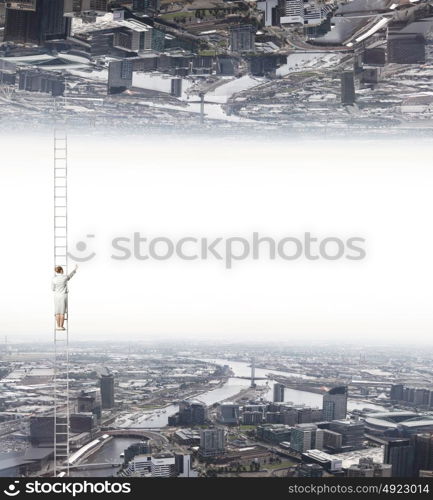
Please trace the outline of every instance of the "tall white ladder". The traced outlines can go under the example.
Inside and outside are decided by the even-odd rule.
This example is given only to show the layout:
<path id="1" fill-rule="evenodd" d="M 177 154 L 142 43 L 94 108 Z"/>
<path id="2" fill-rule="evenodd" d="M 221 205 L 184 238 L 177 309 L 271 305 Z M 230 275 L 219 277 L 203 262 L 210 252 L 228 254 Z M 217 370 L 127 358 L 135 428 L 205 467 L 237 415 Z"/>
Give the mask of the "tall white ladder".
<path id="1" fill-rule="evenodd" d="M 69 477 L 70 432 L 69 370 L 69 312 L 65 318 L 65 331 L 56 330 L 56 322 L 54 326 L 54 381 L 53 385 L 54 399 L 54 477 L 60 472 L 65 472 Z M 65 274 L 68 273 L 68 183 L 67 138 L 66 129 L 54 129 L 54 266 L 61 266 Z"/>

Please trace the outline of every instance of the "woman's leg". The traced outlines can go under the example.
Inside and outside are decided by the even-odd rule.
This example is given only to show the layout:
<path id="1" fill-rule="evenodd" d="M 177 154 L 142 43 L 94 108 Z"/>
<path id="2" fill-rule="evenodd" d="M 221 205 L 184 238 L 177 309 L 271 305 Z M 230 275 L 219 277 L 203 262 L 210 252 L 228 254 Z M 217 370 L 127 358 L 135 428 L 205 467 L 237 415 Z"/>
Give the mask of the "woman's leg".
<path id="1" fill-rule="evenodd" d="M 60 327 L 60 315 L 58 314 L 55 315 L 57 327 Z"/>
<path id="2" fill-rule="evenodd" d="M 62 328 L 64 327 L 64 324 L 65 316 L 66 315 L 63 314 L 59 315 L 59 327 Z"/>

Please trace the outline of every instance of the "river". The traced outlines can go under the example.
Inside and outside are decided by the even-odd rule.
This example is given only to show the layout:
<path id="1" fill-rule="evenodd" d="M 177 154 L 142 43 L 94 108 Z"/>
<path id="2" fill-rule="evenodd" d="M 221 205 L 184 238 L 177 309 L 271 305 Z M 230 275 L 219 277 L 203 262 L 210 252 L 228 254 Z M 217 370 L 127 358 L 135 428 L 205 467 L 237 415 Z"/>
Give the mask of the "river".
<path id="1" fill-rule="evenodd" d="M 178 405 L 171 405 L 161 410 L 153 410 L 125 421 L 121 426 L 126 428 L 130 427 L 137 428 L 158 428 L 165 427 L 168 423 L 168 417 L 174 414 L 178 411 Z M 227 382 L 221 387 L 200 394 L 197 398 L 207 404 L 208 406 L 227 399 L 234 396 L 250 385 L 250 380 L 235 378 L 229 378 Z M 315 407 L 322 407 L 322 395 L 305 391 L 285 388 L 285 401 Z M 236 377 L 249 377 L 251 373 L 251 368 L 248 363 L 221 359 L 202 359 L 200 360 L 222 365 L 229 365 Z M 311 379 L 312 377 L 293 372 L 284 372 L 259 368 L 255 368 L 255 373 L 258 378 L 265 377 L 269 373 L 282 376 L 298 377 L 304 379 Z M 367 408 L 374 409 L 381 411 L 386 411 L 385 407 L 366 402 L 348 399 L 348 410 Z M 269 388 L 264 397 L 271 401 L 273 394 L 273 380 L 258 382 L 263 384 L 268 383 Z"/>
<path id="2" fill-rule="evenodd" d="M 179 409 L 178 405 L 171 405 L 161 410 L 153 410 L 142 414 L 136 418 L 124 421 L 121 427 L 146 428 L 160 428 L 167 425 L 169 416 L 175 414 Z M 249 379 L 229 378 L 224 385 L 201 394 L 197 398 L 209 405 L 219 402 L 234 396 L 251 384 Z M 133 438 L 115 438 L 89 458 L 85 463 L 107 463 L 118 462 L 120 454 L 131 444 L 138 441 Z M 315 407 L 322 407 L 322 395 L 305 391 L 285 388 L 285 401 Z M 251 373 L 251 368 L 248 363 L 221 359 L 207 359 L 203 360 L 221 365 L 229 365 L 236 376 L 241 377 L 248 377 Z M 70 472 L 73 477 L 108 477 L 114 475 L 119 468 L 108 467 L 103 469 Z M 370 403 L 348 399 L 348 410 L 368 408 L 385 411 L 384 407 Z M 304 378 L 312 378 L 300 374 L 257 368 L 255 369 L 256 377 L 266 377 L 268 373 Z M 258 381 L 263 384 L 268 383 L 269 389 L 264 396 L 267 400 L 272 400 L 274 381 Z"/>

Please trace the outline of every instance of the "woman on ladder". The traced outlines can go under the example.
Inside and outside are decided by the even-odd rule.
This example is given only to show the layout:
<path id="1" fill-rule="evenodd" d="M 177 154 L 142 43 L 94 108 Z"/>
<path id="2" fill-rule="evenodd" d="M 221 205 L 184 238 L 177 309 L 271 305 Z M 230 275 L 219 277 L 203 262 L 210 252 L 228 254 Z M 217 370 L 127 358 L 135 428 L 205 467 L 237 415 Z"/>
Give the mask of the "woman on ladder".
<path id="1" fill-rule="evenodd" d="M 67 314 L 68 306 L 68 282 L 75 274 L 78 268 L 78 265 L 69 275 L 65 275 L 62 267 L 58 265 L 55 269 L 55 276 L 52 282 L 52 291 L 54 292 L 55 314 L 56 320 L 57 330 L 63 331 L 65 330 L 64 326 L 65 316 Z"/>

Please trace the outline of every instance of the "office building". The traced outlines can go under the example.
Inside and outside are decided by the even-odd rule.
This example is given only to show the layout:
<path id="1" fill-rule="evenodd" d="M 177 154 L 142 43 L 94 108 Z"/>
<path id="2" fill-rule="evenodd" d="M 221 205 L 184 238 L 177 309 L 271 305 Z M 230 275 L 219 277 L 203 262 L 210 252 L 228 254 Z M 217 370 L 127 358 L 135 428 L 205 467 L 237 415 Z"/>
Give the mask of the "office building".
<path id="1" fill-rule="evenodd" d="M 296 476 L 299 477 L 307 477 L 311 478 L 316 477 L 322 477 L 324 471 L 323 467 L 317 464 L 313 463 L 302 463 L 297 466 L 296 472 Z"/>
<path id="2" fill-rule="evenodd" d="M 392 466 L 392 477 L 412 477 L 414 473 L 414 448 L 409 438 L 390 438 L 385 445 L 383 462 Z"/>
<path id="3" fill-rule="evenodd" d="M 179 454 L 175 453 L 175 459 L 176 473 L 177 477 L 197 477 L 197 471 L 192 470 L 192 466 L 191 455 L 187 454 Z"/>
<path id="4" fill-rule="evenodd" d="M 387 55 L 388 63 L 405 64 L 424 64 L 426 60 L 425 45 L 425 39 L 422 34 L 410 33 L 405 34 L 399 33 L 394 35 L 389 35 L 387 41 Z"/>
<path id="5" fill-rule="evenodd" d="M 153 15 L 157 13 L 160 9 L 160 0 L 133 0 L 133 11 L 149 15 Z"/>
<path id="6" fill-rule="evenodd" d="M 318 428 L 315 424 L 298 424 L 292 429 L 291 434 L 290 445 L 292 449 L 300 453 L 304 453 L 308 450 L 314 449 L 321 450 L 323 449 L 323 439 L 324 431 Z"/>
<path id="7" fill-rule="evenodd" d="M 332 431 L 328 429 L 323 429 L 324 431 L 324 449 L 331 451 L 337 451 L 342 449 L 343 437 L 340 433 Z"/>
<path id="8" fill-rule="evenodd" d="M 183 428 L 176 431 L 173 437 L 174 437 L 175 441 L 182 445 L 195 446 L 200 446 L 200 431 L 197 429 Z"/>
<path id="9" fill-rule="evenodd" d="M 259 411 L 243 411 L 242 414 L 242 424 L 245 425 L 259 425 L 263 423 L 263 412 Z"/>
<path id="10" fill-rule="evenodd" d="M 59 39 L 65 39 L 70 33 L 71 19 L 64 16 L 64 0 L 36 0 L 33 2 L 24 2 L 29 5 L 24 8 L 18 3 L 11 2 L 11 6 L 7 6 L 6 10 L 5 21 L 4 41 L 25 44 L 33 44 L 42 45 L 47 41 Z"/>
<path id="11" fill-rule="evenodd" d="M 142 477 L 151 477 L 151 463 L 152 457 L 147 454 L 141 454 L 135 456 L 129 461 L 128 466 L 123 470 L 126 476 L 132 475 Z"/>
<path id="12" fill-rule="evenodd" d="M 347 477 L 391 477 L 392 470 L 392 466 L 388 464 L 377 463 L 373 461 L 373 459 L 369 457 L 364 458 L 360 458 L 358 464 L 352 464 L 347 470 Z"/>
<path id="13" fill-rule="evenodd" d="M 181 425 L 185 426 L 196 425 L 203 425 L 207 420 L 208 414 L 206 405 L 200 401 L 194 400 L 185 400 L 180 402 L 179 407 L 179 412 L 170 418 L 169 419 L 169 425 L 174 426 Z"/>
<path id="14" fill-rule="evenodd" d="M 341 76 L 341 100 L 342 104 L 347 105 L 353 105 L 355 101 L 355 92 L 354 77 L 354 73 L 346 71 Z"/>
<path id="15" fill-rule="evenodd" d="M 278 8 L 280 16 L 279 21 L 281 25 L 290 24 L 299 24 L 304 25 L 304 0 L 279 0 L 279 4 Z"/>
<path id="16" fill-rule="evenodd" d="M 139 53 L 149 51 L 152 49 L 153 32 L 153 28 L 142 23 L 133 20 L 133 21 L 124 22 L 123 26 L 113 29 L 113 47 L 123 50 L 126 52 Z"/>
<path id="17" fill-rule="evenodd" d="M 421 470 L 428 470 L 433 471 L 433 434 L 429 433 L 425 433 L 421 434 L 417 434 L 411 437 L 411 443 L 414 448 L 414 476 L 418 477 Z"/>
<path id="18" fill-rule="evenodd" d="M 239 425 L 239 404 L 234 403 L 230 402 L 221 403 L 218 407 L 218 421 L 226 425 Z"/>
<path id="19" fill-rule="evenodd" d="M 384 48 L 378 47 L 374 47 L 376 48 L 365 49 L 362 55 L 362 61 L 364 64 L 378 66 L 384 66 L 386 63 L 386 53 Z"/>
<path id="20" fill-rule="evenodd" d="M 124 452 L 124 463 L 127 464 L 132 461 L 135 457 L 140 455 L 143 456 L 147 456 L 151 454 L 152 448 L 149 441 L 143 441 L 134 443 L 127 448 Z"/>
<path id="21" fill-rule="evenodd" d="M 170 453 L 160 453 L 151 456 L 150 468 L 151 476 L 155 478 L 163 478 L 174 477 L 177 475 L 176 470 L 176 463 L 175 456 Z"/>
<path id="22" fill-rule="evenodd" d="M 364 422 L 355 422 L 348 420 L 334 420 L 329 425 L 329 431 L 336 433 L 341 435 L 341 447 L 339 450 L 335 449 L 332 451 L 349 451 L 362 448 L 364 441 Z M 327 448 L 331 448 L 329 444 Z"/>
<path id="23" fill-rule="evenodd" d="M 251 25 L 247 24 L 243 25 L 234 26 L 230 28 L 230 48 L 231 52 L 239 53 L 246 52 L 254 52 L 255 48 L 255 40 L 256 28 Z"/>
<path id="24" fill-rule="evenodd" d="M 63 95 L 65 90 L 65 85 L 64 78 L 60 75 L 52 72 L 42 71 L 38 69 L 22 69 L 18 71 L 18 89 L 29 92 L 38 92 L 52 95 L 53 97 L 57 97 Z"/>
<path id="25" fill-rule="evenodd" d="M 285 388 L 283 384 L 277 383 L 276 382 L 273 386 L 273 402 L 284 402 L 284 392 Z"/>
<path id="26" fill-rule="evenodd" d="M 108 78 L 108 94 L 116 94 L 121 93 L 128 89 L 132 87 L 133 70 L 132 72 L 133 65 L 131 61 L 126 59 L 119 61 L 114 61 L 109 63 Z"/>
<path id="27" fill-rule="evenodd" d="M 72 433 L 76 433 L 80 434 L 86 432 L 90 433 L 94 432 L 97 428 L 97 418 L 93 413 L 89 412 L 90 413 L 75 413 L 70 415 L 70 430 Z"/>
<path id="28" fill-rule="evenodd" d="M 341 386 L 330 389 L 323 397 L 323 419 L 327 421 L 342 419 L 345 419 L 347 414 L 347 407 L 348 391 L 346 386 Z"/>
<path id="29" fill-rule="evenodd" d="M 265 26 L 276 26 L 279 20 L 278 7 L 278 0 L 264 0 L 257 2 L 257 9 L 264 12 L 264 22 Z"/>
<path id="30" fill-rule="evenodd" d="M 96 417 L 98 422 L 100 422 L 102 413 L 102 408 L 100 392 L 95 390 L 96 391 L 84 391 L 83 389 L 77 398 L 77 407 L 79 413 L 93 413 Z"/>
<path id="31" fill-rule="evenodd" d="M 101 400 L 103 409 L 112 409 L 115 403 L 114 400 L 114 374 L 101 374 L 100 382 Z"/>
<path id="32" fill-rule="evenodd" d="M 312 449 L 302 454 L 302 460 L 307 463 L 316 463 L 322 467 L 329 472 L 340 472 L 342 469 L 342 460 L 335 458 L 335 456 L 316 449 Z"/>
<path id="33" fill-rule="evenodd" d="M 212 428 L 210 429 L 202 429 L 200 435 L 200 444 L 199 453 L 201 457 L 205 458 L 209 458 L 216 457 L 220 455 L 224 454 L 225 448 L 225 436 L 224 429 L 216 428 Z"/>
<path id="34" fill-rule="evenodd" d="M 90 11 L 107 12 L 109 0 L 65 0 L 65 12 L 81 12 Z"/>
<path id="35" fill-rule="evenodd" d="M 52 446 L 54 442 L 54 416 L 35 416 L 30 418 L 30 440 L 33 446 Z M 66 415 L 57 417 L 58 429 L 58 442 L 65 441 L 66 437 L 60 433 L 65 432 L 67 423 Z"/>
<path id="36" fill-rule="evenodd" d="M 175 78 L 171 80 L 171 90 L 170 94 L 174 97 L 176 97 L 178 98 L 182 96 L 182 79 L 180 78 Z"/>
<path id="37" fill-rule="evenodd" d="M 290 426 L 281 424 L 264 424 L 257 427 L 257 438 L 262 441 L 277 444 L 284 442 L 290 441 L 291 437 L 291 430 Z"/>

